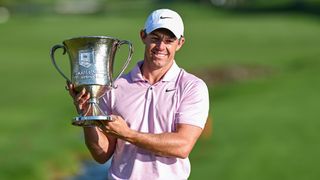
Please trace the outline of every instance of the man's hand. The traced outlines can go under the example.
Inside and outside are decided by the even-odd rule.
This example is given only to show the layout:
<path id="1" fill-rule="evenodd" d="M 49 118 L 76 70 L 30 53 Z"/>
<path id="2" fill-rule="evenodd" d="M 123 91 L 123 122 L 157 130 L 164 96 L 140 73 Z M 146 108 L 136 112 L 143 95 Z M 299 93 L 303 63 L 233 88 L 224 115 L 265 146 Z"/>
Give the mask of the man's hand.
<path id="1" fill-rule="evenodd" d="M 125 121 L 121 116 L 111 115 L 111 120 L 109 121 L 101 121 L 103 124 L 100 126 L 99 127 L 102 131 L 106 133 L 114 136 L 121 139 L 125 139 L 130 132 L 132 132 L 132 130 L 130 129 Z"/>
<path id="2" fill-rule="evenodd" d="M 69 92 L 70 96 L 73 98 L 74 104 L 76 108 L 78 113 L 81 114 L 84 112 L 86 112 L 88 108 L 88 104 L 87 102 L 90 98 L 90 94 L 87 92 L 85 88 L 83 88 L 80 92 L 76 91 L 76 90 L 73 84 L 69 82 L 67 82 L 66 88 Z"/>

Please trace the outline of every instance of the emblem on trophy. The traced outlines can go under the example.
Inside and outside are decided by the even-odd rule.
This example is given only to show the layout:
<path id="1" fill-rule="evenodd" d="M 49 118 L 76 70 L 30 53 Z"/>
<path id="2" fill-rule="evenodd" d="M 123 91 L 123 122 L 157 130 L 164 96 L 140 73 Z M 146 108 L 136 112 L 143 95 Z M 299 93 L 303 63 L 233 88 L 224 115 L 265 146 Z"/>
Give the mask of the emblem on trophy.
<path id="1" fill-rule="evenodd" d="M 81 91 L 84 87 L 90 95 L 90 99 L 88 100 L 89 106 L 86 112 L 83 112 L 73 119 L 72 124 L 78 126 L 87 126 L 85 127 L 97 126 L 104 120 L 110 120 L 110 116 L 102 111 L 99 105 L 99 100 L 104 94 L 107 91 L 115 88 L 114 83 L 123 73 L 131 60 L 133 52 L 133 46 L 129 41 L 116 39 L 117 38 L 102 36 L 85 36 L 68 39 L 63 41 L 63 45 L 56 45 L 51 48 L 51 52 L 50 54 L 53 65 L 57 70 L 66 80 L 74 85 L 76 91 Z M 128 56 L 118 76 L 114 80 L 113 74 L 115 55 L 119 47 L 126 44 L 127 44 L 129 49 Z M 71 72 L 71 79 L 66 76 L 57 64 L 54 56 L 56 49 L 63 49 L 63 54 L 67 53 L 69 56 Z"/>

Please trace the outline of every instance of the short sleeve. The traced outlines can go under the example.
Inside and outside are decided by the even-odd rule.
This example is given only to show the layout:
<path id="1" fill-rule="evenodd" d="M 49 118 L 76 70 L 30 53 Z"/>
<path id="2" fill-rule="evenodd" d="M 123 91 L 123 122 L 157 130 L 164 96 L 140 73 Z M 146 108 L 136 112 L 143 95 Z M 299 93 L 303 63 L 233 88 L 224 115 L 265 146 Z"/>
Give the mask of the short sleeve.
<path id="1" fill-rule="evenodd" d="M 188 124 L 200 127 L 200 128 L 204 128 L 208 116 L 209 108 L 209 95 L 207 86 L 201 79 L 197 79 L 197 80 L 186 83 L 183 88 L 181 93 L 180 104 L 176 113 L 175 118 L 177 123 L 181 123 Z"/>

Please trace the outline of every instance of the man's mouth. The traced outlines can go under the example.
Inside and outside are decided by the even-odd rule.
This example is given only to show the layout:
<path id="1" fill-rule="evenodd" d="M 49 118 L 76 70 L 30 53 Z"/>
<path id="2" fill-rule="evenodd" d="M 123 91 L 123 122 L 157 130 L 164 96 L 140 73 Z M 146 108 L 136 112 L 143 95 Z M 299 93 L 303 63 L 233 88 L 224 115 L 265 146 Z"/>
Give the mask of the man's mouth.
<path id="1" fill-rule="evenodd" d="M 153 55 L 157 57 L 163 57 L 167 56 L 167 53 L 163 52 L 153 52 Z"/>

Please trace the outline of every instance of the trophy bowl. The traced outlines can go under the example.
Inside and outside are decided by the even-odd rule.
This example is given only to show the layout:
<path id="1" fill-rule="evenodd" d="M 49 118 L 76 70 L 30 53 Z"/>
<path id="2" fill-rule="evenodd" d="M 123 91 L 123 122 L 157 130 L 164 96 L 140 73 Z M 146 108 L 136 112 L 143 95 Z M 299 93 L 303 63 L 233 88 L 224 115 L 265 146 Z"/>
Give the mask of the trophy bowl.
<path id="1" fill-rule="evenodd" d="M 106 36 L 83 36 L 69 39 L 63 41 L 63 45 L 54 45 L 51 49 L 50 55 L 53 65 L 57 70 L 68 82 L 73 84 L 76 91 L 80 92 L 84 87 L 90 95 L 90 99 L 88 101 L 88 107 L 86 112 L 79 112 L 79 116 L 73 118 L 72 124 L 76 126 L 91 127 L 98 126 L 105 120 L 111 120 L 110 116 L 101 109 L 99 105 L 99 99 L 108 91 L 115 87 L 114 82 L 121 76 L 131 60 L 133 52 L 133 45 L 128 41 Z M 124 45 L 127 44 L 129 49 L 128 56 L 118 76 L 114 80 L 113 74 L 115 55 L 120 46 Z M 54 55 L 56 50 L 61 48 L 63 50 L 63 54 L 67 53 L 69 56 L 71 72 L 71 79 L 66 76 L 56 62 Z"/>

